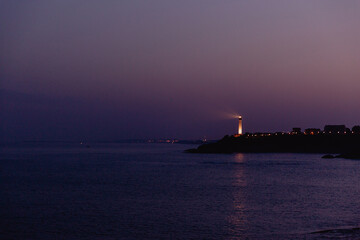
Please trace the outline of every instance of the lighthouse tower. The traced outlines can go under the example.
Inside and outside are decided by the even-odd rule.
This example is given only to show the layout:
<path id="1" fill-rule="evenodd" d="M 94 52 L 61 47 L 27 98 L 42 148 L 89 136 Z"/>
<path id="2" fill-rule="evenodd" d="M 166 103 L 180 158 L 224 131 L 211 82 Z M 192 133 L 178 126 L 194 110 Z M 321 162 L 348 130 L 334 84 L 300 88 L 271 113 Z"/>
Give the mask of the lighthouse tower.
<path id="1" fill-rule="evenodd" d="M 239 121 L 238 130 L 238 135 L 241 135 L 242 133 L 242 116 L 238 116 Z"/>

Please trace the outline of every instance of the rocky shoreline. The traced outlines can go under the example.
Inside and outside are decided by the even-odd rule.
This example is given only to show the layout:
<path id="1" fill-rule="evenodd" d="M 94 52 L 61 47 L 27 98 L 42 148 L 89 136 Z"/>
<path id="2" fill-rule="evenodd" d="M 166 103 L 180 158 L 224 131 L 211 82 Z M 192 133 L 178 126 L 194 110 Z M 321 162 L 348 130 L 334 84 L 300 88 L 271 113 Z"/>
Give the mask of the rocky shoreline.
<path id="1" fill-rule="evenodd" d="M 189 153 L 321 153 L 326 154 L 323 158 L 337 158 L 360 159 L 360 134 L 323 134 L 319 135 L 283 135 L 255 136 L 251 135 L 231 136 L 226 136 L 220 140 L 214 143 L 202 144 L 198 148 L 185 150 Z"/>

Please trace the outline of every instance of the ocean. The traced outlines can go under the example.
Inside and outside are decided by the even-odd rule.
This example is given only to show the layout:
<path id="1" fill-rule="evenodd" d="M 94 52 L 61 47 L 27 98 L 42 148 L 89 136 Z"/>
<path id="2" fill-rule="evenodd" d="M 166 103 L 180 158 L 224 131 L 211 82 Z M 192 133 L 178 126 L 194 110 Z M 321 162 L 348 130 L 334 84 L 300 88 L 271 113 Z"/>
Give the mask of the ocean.
<path id="1" fill-rule="evenodd" d="M 340 159 L 322 159 L 320 154 L 189 154 L 182 151 L 196 146 L 183 144 L 131 143 L 89 143 L 89 147 L 76 143 L 43 143 L 30 143 L 2 144 L 0 155 L 0 239 L 196 239 L 327 239 L 331 238 L 360 239 L 359 225 L 360 221 L 360 161 Z"/>

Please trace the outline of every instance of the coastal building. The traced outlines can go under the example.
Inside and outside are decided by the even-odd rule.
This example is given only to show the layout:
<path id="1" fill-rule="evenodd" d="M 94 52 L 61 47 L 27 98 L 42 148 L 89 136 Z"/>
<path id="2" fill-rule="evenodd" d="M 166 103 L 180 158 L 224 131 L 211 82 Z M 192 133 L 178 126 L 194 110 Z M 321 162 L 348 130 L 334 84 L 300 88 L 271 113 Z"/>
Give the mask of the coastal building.
<path id="1" fill-rule="evenodd" d="M 321 130 L 317 128 L 309 128 L 305 129 L 305 134 L 308 135 L 316 135 L 321 133 Z"/>
<path id="2" fill-rule="evenodd" d="M 296 128 L 298 127 L 294 128 L 293 128 L 291 133 L 292 135 L 301 134 L 302 132 L 301 133 L 301 128 Z"/>
<path id="3" fill-rule="evenodd" d="M 328 134 L 345 134 L 346 132 L 346 126 L 344 125 L 326 125 L 324 128 L 324 132 Z"/>

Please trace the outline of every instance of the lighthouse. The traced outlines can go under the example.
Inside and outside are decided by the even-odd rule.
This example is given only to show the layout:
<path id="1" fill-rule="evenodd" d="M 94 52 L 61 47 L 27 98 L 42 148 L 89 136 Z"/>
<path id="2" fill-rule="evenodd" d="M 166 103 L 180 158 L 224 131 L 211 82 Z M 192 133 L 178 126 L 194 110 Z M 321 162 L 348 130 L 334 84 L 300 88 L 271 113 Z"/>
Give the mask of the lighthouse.
<path id="1" fill-rule="evenodd" d="M 238 135 L 241 135 L 242 133 L 242 116 L 238 116 L 239 123 L 238 128 Z"/>

